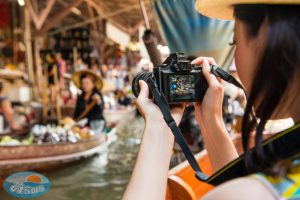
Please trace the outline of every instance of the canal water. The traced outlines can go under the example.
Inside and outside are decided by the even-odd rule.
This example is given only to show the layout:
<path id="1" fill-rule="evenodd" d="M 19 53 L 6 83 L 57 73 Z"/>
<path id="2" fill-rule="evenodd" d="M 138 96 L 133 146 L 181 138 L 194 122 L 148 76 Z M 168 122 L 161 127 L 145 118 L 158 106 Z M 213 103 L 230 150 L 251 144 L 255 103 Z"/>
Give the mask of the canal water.
<path id="1" fill-rule="evenodd" d="M 118 132 L 118 139 L 110 145 L 106 154 L 97 156 L 76 164 L 51 172 L 46 175 L 51 180 L 51 187 L 50 192 L 34 200 L 120 200 L 124 190 L 129 180 L 136 158 L 144 124 L 143 119 L 137 118 L 133 121 L 121 126 Z M 0 200 L 12 200 L 17 198 L 9 196 L 5 191 L 0 190 Z"/>

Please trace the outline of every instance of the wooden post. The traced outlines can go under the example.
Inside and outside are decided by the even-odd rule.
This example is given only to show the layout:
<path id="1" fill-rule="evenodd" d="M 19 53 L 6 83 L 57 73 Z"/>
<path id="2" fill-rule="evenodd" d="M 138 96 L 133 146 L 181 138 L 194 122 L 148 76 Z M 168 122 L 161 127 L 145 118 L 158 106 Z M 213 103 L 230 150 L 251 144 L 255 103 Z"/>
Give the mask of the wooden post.
<path id="1" fill-rule="evenodd" d="M 77 47 L 73 47 L 73 64 L 72 69 L 73 67 L 73 72 L 77 71 L 79 69 L 76 69 L 76 62 L 78 58 L 78 52 Z"/>
<path id="2" fill-rule="evenodd" d="M 47 78 L 45 77 L 43 77 L 43 73 L 41 64 L 40 55 L 40 50 L 42 37 L 38 36 L 35 36 L 34 41 L 34 54 L 36 70 L 35 79 L 37 83 L 37 88 L 38 92 L 37 99 L 39 101 L 41 101 L 41 97 L 43 96 L 43 79 Z"/>
<path id="3" fill-rule="evenodd" d="M 26 55 L 26 62 L 29 79 L 31 86 L 33 86 L 33 98 L 35 101 L 36 97 L 37 91 L 34 78 L 33 62 L 32 51 L 32 44 L 31 35 L 30 18 L 29 13 L 27 8 L 25 8 L 24 11 L 25 30 L 25 34 L 24 35 L 25 39 Z"/>
<path id="4" fill-rule="evenodd" d="M 13 4 L 12 7 L 12 34 L 13 50 L 13 60 L 12 58 L 13 62 L 11 62 L 15 65 L 17 65 L 18 61 L 17 63 L 18 53 L 18 37 L 16 35 L 17 23 L 16 8 L 16 4 Z M 22 9 L 21 7 L 20 9 Z"/>
<path id="5" fill-rule="evenodd" d="M 48 94 L 47 92 L 49 88 L 48 87 L 48 72 L 46 68 L 45 72 L 45 76 L 42 78 L 44 78 L 42 83 L 43 85 L 42 101 L 43 109 L 43 123 L 46 123 L 47 118 L 48 114 L 48 110 L 49 106 L 48 105 L 50 101 L 49 102 Z"/>
<path id="6" fill-rule="evenodd" d="M 60 93 L 60 89 L 58 77 L 59 70 L 58 72 L 56 66 L 54 69 L 54 84 L 56 92 L 56 102 L 55 100 L 56 106 L 55 104 L 57 118 L 58 122 L 58 124 L 60 123 L 62 119 L 61 108 L 62 103 L 61 102 Z"/>

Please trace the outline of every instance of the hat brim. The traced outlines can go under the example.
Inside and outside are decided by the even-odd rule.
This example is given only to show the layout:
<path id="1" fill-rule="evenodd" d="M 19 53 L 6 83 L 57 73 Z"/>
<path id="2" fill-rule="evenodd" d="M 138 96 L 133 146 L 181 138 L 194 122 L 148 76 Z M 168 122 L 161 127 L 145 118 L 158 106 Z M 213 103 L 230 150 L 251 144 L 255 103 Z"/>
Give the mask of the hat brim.
<path id="1" fill-rule="evenodd" d="M 234 18 L 234 14 L 233 7 L 234 5 L 243 4 L 271 4 L 269 5 L 275 4 L 279 5 L 283 4 L 288 5 L 293 5 L 300 4 L 300 0 L 284 0 L 286 1 L 280 0 L 197 0 L 196 3 L 196 10 L 203 15 L 214 19 L 229 20 L 233 20 Z"/>
<path id="2" fill-rule="evenodd" d="M 103 87 L 103 82 L 101 78 L 95 73 L 93 71 L 87 70 L 83 70 L 75 72 L 73 76 L 72 75 L 72 80 L 74 83 L 76 87 L 81 88 L 81 83 L 80 79 L 83 74 L 87 74 L 93 76 L 95 79 L 95 83 L 94 81 L 95 87 L 99 90 L 101 90 Z"/>

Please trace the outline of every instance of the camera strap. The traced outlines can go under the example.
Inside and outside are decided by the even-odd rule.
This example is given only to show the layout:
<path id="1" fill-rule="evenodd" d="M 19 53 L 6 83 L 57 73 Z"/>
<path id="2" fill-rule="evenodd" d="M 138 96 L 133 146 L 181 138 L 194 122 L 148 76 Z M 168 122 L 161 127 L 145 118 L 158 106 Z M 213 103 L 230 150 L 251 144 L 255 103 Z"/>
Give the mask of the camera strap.
<path id="1" fill-rule="evenodd" d="M 225 81 L 232 84 L 241 89 L 245 92 L 245 90 L 241 84 L 241 83 L 237 81 L 234 77 L 224 70 L 218 66 L 216 65 L 212 65 L 211 68 L 211 73 Z"/>
<path id="2" fill-rule="evenodd" d="M 164 95 L 159 91 L 158 87 L 154 78 L 150 76 L 146 81 L 148 81 L 147 82 L 155 103 L 160 109 L 163 115 L 165 121 L 171 130 L 175 138 L 175 139 L 181 148 L 186 158 L 191 166 L 195 172 L 195 175 L 199 180 L 204 181 L 208 180 L 209 176 L 205 175 L 201 170 L 193 154 L 187 144 L 173 117 L 172 116 L 170 111 L 170 107 Z"/>
<path id="3" fill-rule="evenodd" d="M 159 91 L 155 78 L 153 76 L 149 76 L 145 79 L 148 85 L 154 100 L 154 101 L 161 111 L 163 115 L 164 119 L 168 126 L 171 130 L 176 140 L 190 165 L 195 172 L 195 177 L 204 182 L 207 182 L 210 177 L 202 172 L 195 158 L 183 136 L 170 112 L 170 107 L 164 95 Z M 244 90 L 245 91 L 243 87 L 235 78 L 219 67 L 217 66 L 211 66 L 211 73 L 220 78 Z"/>

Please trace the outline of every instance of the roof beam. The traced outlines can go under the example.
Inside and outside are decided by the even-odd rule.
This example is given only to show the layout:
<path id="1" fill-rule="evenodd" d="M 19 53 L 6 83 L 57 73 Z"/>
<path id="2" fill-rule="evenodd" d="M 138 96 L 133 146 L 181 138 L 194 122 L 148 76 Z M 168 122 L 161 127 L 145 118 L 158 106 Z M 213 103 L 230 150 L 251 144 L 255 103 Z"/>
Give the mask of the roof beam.
<path id="1" fill-rule="evenodd" d="M 87 3 L 87 10 L 90 18 L 94 18 L 95 17 L 94 14 L 93 8 L 90 6 L 91 5 Z M 99 30 L 97 26 L 97 22 L 93 22 L 95 23 L 92 23 L 92 27 L 94 31 L 99 31 Z"/>
<path id="2" fill-rule="evenodd" d="M 71 3 L 70 3 L 69 7 L 68 7 L 58 14 L 53 18 L 46 23 L 44 27 L 39 31 L 39 34 L 42 34 L 46 32 L 52 28 L 54 27 L 54 25 L 58 23 L 64 18 L 71 12 L 73 7 L 77 7 L 84 1 L 82 0 L 75 0 Z"/>
<path id="3" fill-rule="evenodd" d="M 94 18 L 91 18 L 87 20 L 79 22 L 75 24 L 63 27 L 60 28 L 56 30 L 49 33 L 47 34 L 49 35 L 53 35 L 63 31 L 69 30 L 75 28 L 80 27 L 93 23 L 95 21 L 99 21 L 103 19 L 107 19 L 113 16 L 115 16 L 128 11 L 139 7 L 139 5 L 137 4 L 132 4 L 134 5 L 130 5 L 127 7 L 123 8 L 113 11 L 102 16 L 98 16 Z"/>
<path id="4" fill-rule="evenodd" d="M 134 26 L 129 29 L 129 33 L 131 36 L 136 33 L 136 32 L 140 26 L 144 25 L 145 23 L 144 19 L 141 20 Z M 153 14 L 151 11 L 148 15 L 149 22 L 151 19 L 152 21 L 153 15 Z"/>
<path id="5" fill-rule="evenodd" d="M 66 8 L 69 7 L 69 4 L 67 3 L 63 0 L 57 0 L 59 4 L 60 4 Z M 82 15 L 84 14 L 81 14 L 79 15 L 72 10 L 70 11 L 73 12 L 75 15 L 77 17 L 83 20 L 89 19 L 86 17 Z M 79 9 L 78 10 L 81 12 Z"/>
<path id="6" fill-rule="evenodd" d="M 35 11 L 33 6 L 31 0 L 28 0 L 26 3 L 26 9 L 28 9 L 28 11 L 34 24 L 36 29 L 37 29 L 39 23 L 38 16 Z"/>
<path id="7" fill-rule="evenodd" d="M 47 18 L 50 12 L 54 5 L 56 0 L 48 0 L 46 4 L 47 5 L 45 9 L 44 8 L 39 16 L 39 20 L 38 23 L 37 30 L 40 30 Z"/>
<path id="8" fill-rule="evenodd" d="M 35 12 L 38 13 L 39 13 L 39 10 L 37 0 L 31 0 L 31 5 L 32 5 Z"/>
<path id="9" fill-rule="evenodd" d="M 35 26 L 36 30 L 40 30 L 54 5 L 54 4 L 56 0 L 48 0 L 46 4 L 46 8 L 43 9 L 41 13 L 42 14 L 37 14 L 39 13 L 37 9 L 37 5 L 34 4 L 38 3 L 34 1 L 36 0 L 33 0 L 33 2 L 30 0 L 28 0 L 26 4 L 26 8 L 27 8 Z"/>
<path id="10" fill-rule="evenodd" d="M 95 1 L 91 0 L 85 0 L 87 4 L 94 8 L 97 12 L 99 16 L 105 16 L 105 12 L 104 11 L 101 7 L 101 6 L 96 3 Z M 107 20 L 122 30 L 128 33 L 129 33 L 129 29 L 125 27 L 119 23 L 115 20 L 110 17 L 108 17 Z"/>

